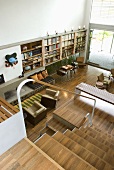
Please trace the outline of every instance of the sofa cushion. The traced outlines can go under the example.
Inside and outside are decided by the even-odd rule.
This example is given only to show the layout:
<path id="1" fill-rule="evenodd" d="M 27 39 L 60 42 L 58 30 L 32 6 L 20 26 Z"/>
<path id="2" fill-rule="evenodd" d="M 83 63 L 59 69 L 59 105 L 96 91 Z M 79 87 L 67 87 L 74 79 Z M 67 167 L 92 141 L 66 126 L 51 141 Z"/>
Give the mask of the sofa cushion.
<path id="1" fill-rule="evenodd" d="M 41 81 L 43 81 L 49 83 L 55 80 L 54 79 L 54 78 L 50 76 L 48 76 Z"/>
<path id="2" fill-rule="evenodd" d="M 43 70 L 42 73 L 42 75 L 45 79 L 48 75 L 48 74 L 47 70 Z"/>
<path id="3" fill-rule="evenodd" d="M 27 82 L 27 86 L 28 86 L 33 89 L 39 89 L 43 87 L 43 85 L 39 83 L 35 82 L 34 84 L 28 83 Z"/>
<path id="4" fill-rule="evenodd" d="M 44 78 L 41 73 L 38 73 L 37 76 L 38 80 L 40 80 L 44 79 Z"/>
<path id="5" fill-rule="evenodd" d="M 34 80 L 35 80 L 33 83 L 33 84 L 38 81 L 38 79 L 37 74 L 35 74 L 29 77 Z"/>

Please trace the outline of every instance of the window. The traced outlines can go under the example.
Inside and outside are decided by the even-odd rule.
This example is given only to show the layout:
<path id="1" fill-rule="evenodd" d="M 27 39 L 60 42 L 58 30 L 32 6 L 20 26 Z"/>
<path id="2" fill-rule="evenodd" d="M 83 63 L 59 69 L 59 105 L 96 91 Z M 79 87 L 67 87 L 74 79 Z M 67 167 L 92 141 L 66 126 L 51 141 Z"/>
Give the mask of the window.
<path id="1" fill-rule="evenodd" d="M 92 8 L 91 17 L 91 21 L 89 22 L 94 23 L 100 24 L 98 23 L 103 24 L 114 25 L 114 0 L 93 0 Z"/>

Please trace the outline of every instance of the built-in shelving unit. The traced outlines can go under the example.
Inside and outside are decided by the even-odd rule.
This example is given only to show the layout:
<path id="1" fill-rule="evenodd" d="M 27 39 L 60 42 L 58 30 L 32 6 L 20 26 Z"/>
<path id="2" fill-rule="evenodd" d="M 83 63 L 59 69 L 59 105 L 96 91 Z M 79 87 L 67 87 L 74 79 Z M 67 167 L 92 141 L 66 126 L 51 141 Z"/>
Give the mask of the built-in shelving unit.
<path id="1" fill-rule="evenodd" d="M 73 54 L 78 53 L 84 52 L 85 48 L 86 40 L 86 34 L 87 30 L 86 29 L 82 29 L 82 30 L 66 32 L 65 33 L 57 34 L 49 36 L 43 37 L 42 37 L 41 41 L 40 39 L 34 42 L 25 43 L 21 45 L 22 62 L 23 66 L 23 70 L 25 73 L 31 70 L 38 68 L 38 67 L 47 66 L 51 64 L 59 61 L 63 59 L 73 55 Z"/>
<path id="2" fill-rule="evenodd" d="M 42 40 L 34 42 L 33 42 L 21 45 L 22 62 L 23 66 L 23 71 L 26 72 L 37 68 L 43 66 L 42 51 Z"/>
<path id="3" fill-rule="evenodd" d="M 79 53 L 84 51 L 85 50 L 86 40 L 86 34 L 87 30 L 81 30 L 77 32 L 76 35 L 76 42 L 75 53 Z"/>
<path id="4" fill-rule="evenodd" d="M 67 33 L 63 35 L 62 36 L 62 58 L 66 58 L 68 56 L 72 56 L 70 55 L 74 54 L 74 44 L 75 36 L 75 32 L 70 32 L 72 33 Z"/>
<path id="5" fill-rule="evenodd" d="M 44 38 L 44 64 L 46 65 L 50 64 L 54 62 L 56 62 L 60 60 L 60 48 L 61 44 L 60 46 L 61 42 L 61 39 L 60 41 L 61 37 L 59 36 L 55 36 L 51 37 L 47 37 L 45 40 Z"/>

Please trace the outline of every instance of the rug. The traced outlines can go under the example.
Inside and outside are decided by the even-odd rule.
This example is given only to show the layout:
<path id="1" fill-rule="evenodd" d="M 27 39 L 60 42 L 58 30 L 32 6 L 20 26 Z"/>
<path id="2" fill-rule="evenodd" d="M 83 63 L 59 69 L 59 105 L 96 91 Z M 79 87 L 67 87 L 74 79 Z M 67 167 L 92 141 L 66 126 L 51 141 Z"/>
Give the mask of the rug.
<path id="1" fill-rule="evenodd" d="M 34 101 L 38 101 L 40 104 L 42 95 L 43 94 L 37 93 L 35 94 L 21 102 L 22 106 L 22 108 L 27 107 L 25 108 L 32 106 L 32 103 L 33 105 Z M 19 108 L 18 103 L 17 105 L 13 106 L 16 107 L 18 110 Z"/>

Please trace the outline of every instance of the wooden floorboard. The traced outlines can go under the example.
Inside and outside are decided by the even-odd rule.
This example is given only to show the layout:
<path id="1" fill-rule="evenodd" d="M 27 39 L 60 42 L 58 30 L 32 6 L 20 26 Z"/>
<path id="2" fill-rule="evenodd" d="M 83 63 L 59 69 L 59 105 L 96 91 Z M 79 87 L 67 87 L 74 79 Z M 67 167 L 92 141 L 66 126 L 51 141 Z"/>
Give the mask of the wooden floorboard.
<path id="1" fill-rule="evenodd" d="M 15 169 L 26 170 L 28 169 L 33 170 L 37 170 L 35 169 L 41 170 L 45 169 L 50 170 L 59 170 L 59 169 L 63 170 L 63 168 L 62 168 L 47 155 L 44 153 L 43 155 L 43 152 L 27 139 L 25 138 L 15 145 L 10 149 L 2 155 L 0 157 L 0 169 L 3 170 L 11 170 Z"/>

